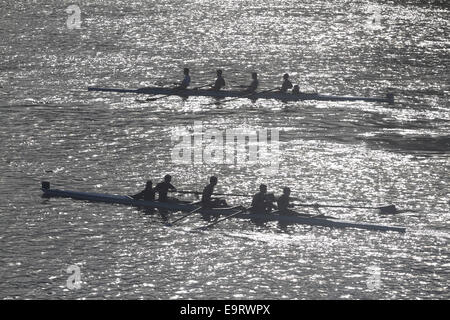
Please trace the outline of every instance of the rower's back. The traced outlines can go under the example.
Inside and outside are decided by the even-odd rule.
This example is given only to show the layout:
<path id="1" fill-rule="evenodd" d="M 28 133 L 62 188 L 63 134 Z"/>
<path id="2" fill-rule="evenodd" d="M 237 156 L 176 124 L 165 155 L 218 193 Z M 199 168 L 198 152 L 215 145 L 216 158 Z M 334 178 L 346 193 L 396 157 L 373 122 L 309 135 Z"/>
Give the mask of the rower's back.
<path id="1" fill-rule="evenodd" d="M 281 87 L 280 92 L 285 93 L 287 92 L 287 90 L 292 88 L 293 87 L 292 83 L 289 79 L 289 75 L 287 73 L 283 75 L 283 78 L 284 80 Z"/>
<path id="2" fill-rule="evenodd" d="M 288 208 L 289 206 L 289 196 L 284 194 L 280 196 L 277 201 L 278 210 L 282 212 L 285 212 L 289 210 Z"/>
<path id="3" fill-rule="evenodd" d="M 254 213 L 265 213 L 267 208 L 266 200 L 267 186 L 263 184 L 261 184 L 259 188 L 259 192 L 254 195 L 252 201 L 251 207 L 251 212 Z"/>
<path id="4" fill-rule="evenodd" d="M 176 190 L 176 189 L 171 183 L 171 177 L 170 175 L 166 175 L 164 178 L 164 181 L 158 183 L 154 189 L 155 194 L 157 191 L 158 195 L 158 200 L 162 202 L 167 202 L 168 200 L 167 194 L 169 190 Z"/>
<path id="5" fill-rule="evenodd" d="M 148 180 L 145 189 L 137 194 L 136 194 L 131 197 L 137 200 L 152 201 L 156 200 L 155 199 L 155 191 L 152 186 L 152 181 Z"/>
<path id="6" fill-rule="evenodd" d="M 290 202 L 289 204 L 290 199 L 290 195 L 291 191 L 289 187 L 284 187 L 283 190 L 283 194 L 278 198 L 277 202 L 278 210 L 285 213 L 291 211 L 289 210 Z"/>
<path id="7" fill-rule="evenodd" d="M 211 88 L 215 91 L 220 91 L 224 86 L 225 88 L 225 82 L 224 78 L 222 74 L 222 69 L 221 71 L 220 69 L 216 71 L 217 75 L 217 79 L 216 79 L 213 87 Z"/>
<path id="8" fill-rule="evenodd" d="M 256 72 L 255 72 L 253 73 L 252 74 L 252 79 L 253 79 L 250 85 L 245 91 L 251 93 L 256 91 L 259 85 L 258 76 Z"/>
<path id="9" fill-rule="evenodd" d="M 214 191 L 214 185 L 210 184 L 209 184 L 203 189 L 202 196 L 201 200 L 202 204 L 209 204 L 209 203 L 211 200 L 212 195 Z"/>
<path id="10" fill-rule="evenodd" d="M 266 204 L 265 193 L 264 193 L 260 191 L 253 196 L 251 207 L 252 207 L 251 210 L 252 213 L 265 213 L 266 211 Z"/>
<path id="11" fill-rule="evenodd" d="M 182 82 L 181 83 L 180 88 L 182 89 L 186 89 L 190 84 L 191 79 L 189 74 L 190 72 L 189 68 L 184 68 L 184 77 Z"/>
<path id="12" fill-rule="evenodd" d="M 215 185 L 217 185 L 218 180 L 216 176 L 211 176 L 209 180 L 209 184 L 204 188 L 202 193 L 202 197 L 201 201 L 203 206 L 208 207 L 212 206 L 213 205 L 212 201 L 212 197 L 214 190 Z"/>

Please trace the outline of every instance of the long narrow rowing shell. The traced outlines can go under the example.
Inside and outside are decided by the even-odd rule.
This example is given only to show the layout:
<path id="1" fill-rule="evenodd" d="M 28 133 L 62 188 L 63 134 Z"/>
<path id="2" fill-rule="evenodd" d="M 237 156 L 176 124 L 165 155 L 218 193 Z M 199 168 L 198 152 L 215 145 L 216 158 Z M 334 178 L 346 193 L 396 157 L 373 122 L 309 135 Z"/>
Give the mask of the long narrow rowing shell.
<path id="1" fill-rule="evenodd" d="M 285 101 L 301 101 L 308 100 L 331 101 L 355 101 L 378 102 L 386 102 L 390 104 L 394 104 L 394 98 L 393 94 L 387 94 L 385 98 L 369 97 L 339 96 L 329 95 L 325 95 L 314 93 L 304 93 L 298 94 L 275 92 L 267 92 L 255 93 L 250 95 L 241 91 L 227 91 L 229 90 L 218 91 L 198 89 L 191 89 L 175 90 L 171 88 L 153 87 L 148 87 L 136 89 L 120 89 L 110 88 L 88 87 L 88 91 L 114 92 L 123 93 L 149 94 L 170 95 L 174 95 L 183 97 L 194 96 L 204 96 L 209 97 L 224 98 L 228 97 L 233 98 L 237 98 L 241 97 L 255 100 L 258 99 L 273 99 Z"/>
<path id="2" fill-rule="evenodd" d="M 44 193 L 43 197 L 61 197 L 100 202 L 120 204 L 149 208 L 165 209 L 173 211 L 180 211 L 189 212 L 196 209 L 200 207 L 191 203 L 148 201 L 136 200 L 130 197 L 126 196 L 96 193 L 86 192 L 69 191 L 56 189 L 50 189 L 49 183 L 43 182 L 42 190 Z M 303 224 L 317 226 L 344 228 L 354 228 L 378 231 L 388 231 L 405 232 L 407 228 L 396 226 L 390 226 L 367 223 L 359 222 L 346 221 L 333 218 L 275 214 L 254 214 L 242 213 L 235 216 L 236 218 L 263 221 L 276 221 L 288 224 Z M 226 208 L 202 209 L 198 211 L 200 213 L 221 216 L 236 213 L 239 209 L 230 207 Z"/>

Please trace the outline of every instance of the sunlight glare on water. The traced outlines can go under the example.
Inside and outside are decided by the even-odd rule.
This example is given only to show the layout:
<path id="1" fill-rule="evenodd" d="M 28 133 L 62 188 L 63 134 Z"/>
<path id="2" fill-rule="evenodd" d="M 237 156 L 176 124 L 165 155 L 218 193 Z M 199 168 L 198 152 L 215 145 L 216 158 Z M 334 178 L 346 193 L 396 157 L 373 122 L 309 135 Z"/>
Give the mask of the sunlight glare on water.
<path id="1" fill-rule="evenodd" d="M 67 3 L 47 0 L 31 6 L 28 1 L 4 1 L 0 28 L 4 31 L 0 79 L 1 141 L 0 192 L 4 195 L 0 204 L 0 298 L 58 299 L 62 298 L 233 299 L 449 299 L 449 154 L 450 150 L 449 81 L 449 10 L 443 6 L 403 4 L 398 1 L 254 1 L 213 0 L 209 1 L 81 1 L 82 28 L 70 30 L 65 25 Z M 204 232 L 189 232 L 209 222 L 194 214 L 177 226 L 167 227 L 161 214 L 130 207 L 57 198 L 41 199 L 40 180 L 48 180 L 54 188 L 128 195 L 140 191 L 148 178 L 158 183 L 167 172 L 173 176 L 173 184 L 180 189 L 201 191 L 212 174 L 219 176 L 218 192 L 254 195 L 260 183 L 266 183 L 277 196 L 285 185 L 306 203 L 376 205 L 394 204 L 407 212 L 396 215 L 378 215 L 376 210 L 333 208 L 299 208 L 304 213 L 321 213 L 347 220 L 406 226 L 406 234 L 349 229 L 334 229 L 304 225 L 282 226 L 273 222 L 262 225 L 234 218 Z M 250 82 L 250 72 L 258 71 L 262 91 L 278 87 L 285 72 L 306 92 L 339 95 L 384 97 L 389 87 L 395 93 L 396 105 L 382 103 L 309 101 L 289 103 L 279 101 L 239 99 L 218 105 L 209 97 L 172 97 L 141 103 L 147 96 L 87 91 L 87 86 L 130 88 L 170 84 L 181 79 L 184 66 L 190 66 L 193 87 L 213 82 L 216 68 L 223 68 L 228 90 Z M 278 171 L 269 170 L 262 163 L 207 164 L 177 164 L 172 160 L 174 130 L 192 129 L 195 121 L 201 121 L 203 130 L 215 129 L 223 133 L 228 129 L 279 130 L 280 148 Z M 68 266 L 77 265 L 81 271 L 81 289 L 67 289 Z M 367 25 L 374 8 L 382 15 L 379 28 Z M 251 197 L 228 197 L 229 204 L 250 205 Z M 374 270 L 380 274 L 380 284 L 371 285 Z M 173 220 L 180 216 L 179 212 L 167 217 Z"/>

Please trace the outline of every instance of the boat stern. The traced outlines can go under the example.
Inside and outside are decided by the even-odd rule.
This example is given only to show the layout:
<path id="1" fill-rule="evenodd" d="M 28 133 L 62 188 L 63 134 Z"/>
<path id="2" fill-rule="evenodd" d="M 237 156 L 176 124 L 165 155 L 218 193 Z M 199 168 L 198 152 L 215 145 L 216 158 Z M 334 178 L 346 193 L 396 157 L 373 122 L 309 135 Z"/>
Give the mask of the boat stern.
<path id="1" fill-rule="evenodd" d="M 50 182 L 46 181 L 42 181 L 41 184 L 41 189 L 44 190 L 49 190 L 50 188 Z"/>
<path id="2" fill-rule="evenodd" d="M 392 93 L 387 93 L 386 97 L 389 104 L 394 104 L 394 94 Z"/>

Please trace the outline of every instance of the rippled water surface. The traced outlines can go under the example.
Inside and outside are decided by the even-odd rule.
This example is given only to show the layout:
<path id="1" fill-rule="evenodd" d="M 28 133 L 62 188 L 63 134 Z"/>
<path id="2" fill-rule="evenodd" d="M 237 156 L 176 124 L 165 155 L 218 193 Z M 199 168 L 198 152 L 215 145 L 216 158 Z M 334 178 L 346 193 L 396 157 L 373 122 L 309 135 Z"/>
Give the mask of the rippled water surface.
<path id="1" fill-rule="evenodd" d="M 0 298 L 31 298 L 46 299 L 79 298 L 214 299 L 218 298 L 331 299 L 448 299 L 450 274 L 449 250 L 450 60 L 450 12 L 446 5 L 423 5 L 416 1 L 289 1 L 180 0 L 158 1 L 28 1 L 2 1 L 0 27 L 2 35 L 0 70 L 0 194 Z M 320 212 L 351 220 L 406 226 L 406 234 L 301 226 L 258 225 L 244 220 L 229 220 L 206 232 L 189 232 L 208 222 L 195 215 L 176 226 L 165 228 L 162 215 L 124 206 L 70 200 L 41 198 L 40 180 L 47 180 L 60 189 L 128 194 L 141 190 L 147 179 L 159 180 L 167 173 L 173 174 L 173 183 L 180 189 L 201 190 L 212 173 L 219 177 L 218 191 L 254 194 L 261 182 L 278 195 L 285 184 L 308 203 L 373 205 L 394 203 L 404 213 L 388 216 L 377 214 L 376 210 L 331 208 Z M 193 86 L 200 86 L 213 80 L 217 66 L 223 69 L 229 88 L 249 82 L 249 72 L 259 71 L 261 90 L 278 86 L 285 71 L 304 91 L 340 95 L 384 96 L 389 89 L 395 93 L 396 104 L 357 102 L 295 102 L 234 100 L 217 106 L 208 97 L 169 97 L 142 104 L 131 94 L 87 92 L 87 86 L 130 88 L 170 83 L 181 78 L 180 68 L 191 67 Z M 170 157 L 176 141 L 170 139 L 174 130 L 190 129 L 200 120 L 204 130 L 246 128 L 253 130 L 279 129 L 279 171 L 271 171 L 261 163 L 213 164 L 177 164 Z M 81 29 L 68 29 L 66 7 L 77 2 L 81 11 Z M 66 285 L 69 265 L 81 267 L 81 289 L 69 290 Z M 249 204 L 250 198 L 228 198 L 231 204 Z M 376 23 L 369 23 L 377 12 Z"/>

